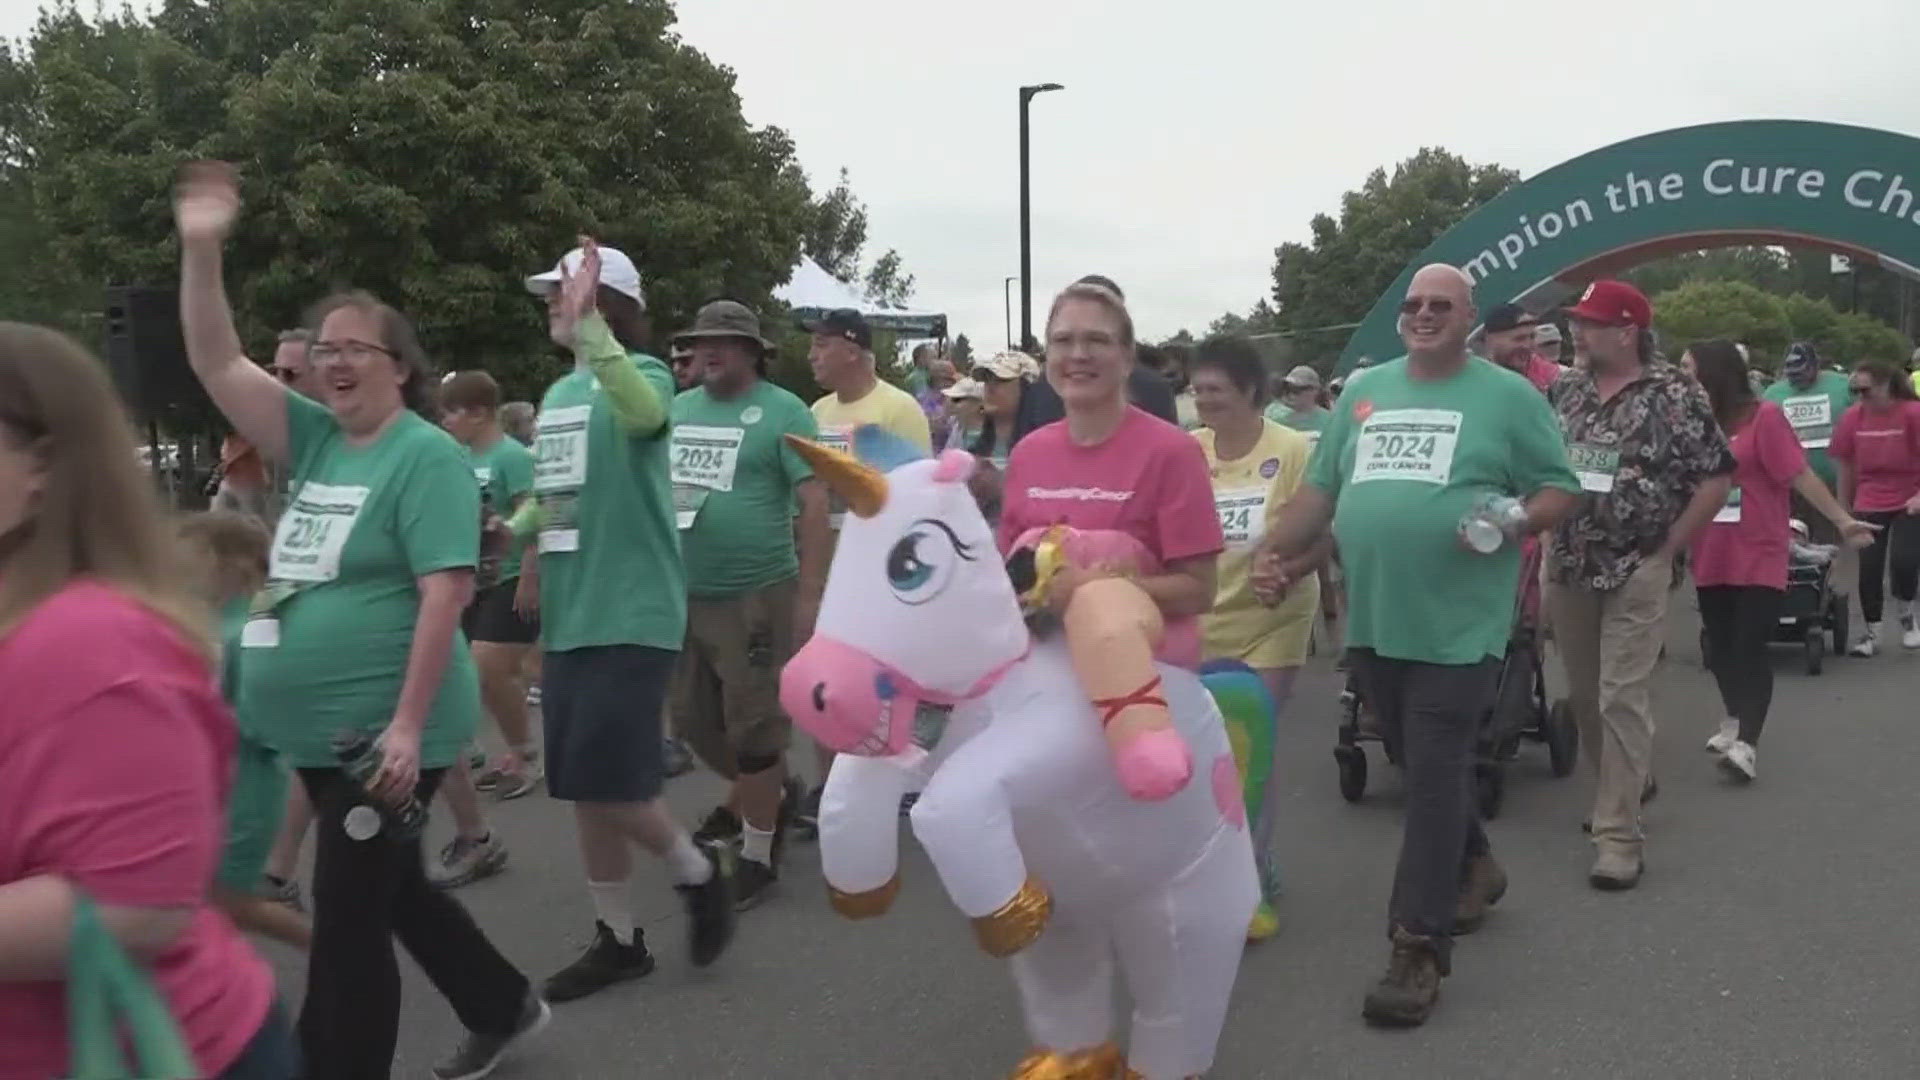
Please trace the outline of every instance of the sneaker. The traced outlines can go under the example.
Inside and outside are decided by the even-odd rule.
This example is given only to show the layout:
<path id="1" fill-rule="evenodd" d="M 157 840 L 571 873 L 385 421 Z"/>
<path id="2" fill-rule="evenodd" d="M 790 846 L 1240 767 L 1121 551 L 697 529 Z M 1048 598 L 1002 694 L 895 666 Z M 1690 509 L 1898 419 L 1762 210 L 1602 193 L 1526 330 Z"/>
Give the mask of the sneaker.
<path id="1" fill-rule="evenodd" d="M 1902 646 L 1907 649 L 1920 649 L 1920 626 L 1916 626 L 1915 616 L 1910 614 L 1900 617 L 1900 623 L 1902 630 Z"/>
<path id="2" fill-rule="evenodd" d="M 474 780 L 474 786 L 477 791 L 492 792 L 498 788 L 506 772 L 497 766 L 488 768 Z"/>
<path id="3" fill-rule="evenodd" d="M 767 898 L 768 892 L 778 882 L 778 871 L 774 867 L 749 858 L 743 858 L 736 863 L 733 876 L 734 910 L 739 911 L 748 910 Z"/>
<path id="4" fill-rule="evenodd" d="M 1717 733 L 1707 740 L 1705 749 L 1710 752 L 1723 753 L 1738 739 L 1738 721 L 1732 718 L 1726 718 L 1721 721 Z"/>
<path id="5" fill-rule="evenodd" d="M 487 756 L 484 750 L 475 745 L 469 749 L 468 767 L 473 773 L 477 774 L 487 769 Z"/>
<path id="6" fill-rule="evenodd" d="M 1504 895 L 1508 886 L 1508 876 L 1490 853 L 1481 853 L 1470 860 L 1462 882 L 1453 922 L 1453 934 L 1458 935 L 1473 933 L 1483 925 L 1490 910 Z"/>
<path id="7" fill-rule="evenodd" d="M 513 1033 L 504 1036 L 469 1033 L 460 1046 L 450 1057 L 435 1065 L 432 1071 L 436 1080 L 480 1080 L 493 1072 L 511 1046 L 540 1032 L 551 1020 L 551 1010 L 547 1001 L 530 993 Z"/>
<path id="8" fill-rule="evenodd" d="M 457 888 L 494 875 L 503 870 L 508 857 L 504 844 L 497 833 L 491 833 L 482 841 L 458 835 L 443 847 L 435 861 L 428 869 L 428 878 L 435 887 L 442 889 Z"/>
<path id="9" fill-rule="evenodd" d="M 621 982 L 642 978 L 654 970 L 655 960 L 645 946 L 643 933 L 636 928 L 632 944 L 621 944 L 604 923 L 596 921 L 596 936 L 585 952 L 571 964 L 547 979 L 541 993 L 547 1001 L 558 1003 L 579 999 Z"/>
<path id="10" fill-rule="evenodd" d="M 1268 940 L 1277 934 L 1279 927 L 1279 917 L 1270 902 L 1262 901 L 1257 908 L 1250 922 L 1246 938 L 1250 942 L 1260 942 Z"/>
<path id="11" fill-rule="evenodd" d="M 738 815 L 728 807 L 723 805 L 714 807 L 693 834 L 694 841 L 699 844 L 736 843 L 742 838 L 743 824 Z"/>
<path id="12" fill-rule="evenodd" d="M 1718 763 L 1722 770 L 1732 778 L 1741 782 L 1751 782 L 1757 778 L 1756 750 L 1751 744 L 1736 740 L 1726 748 Z"/>
<path id="13" fill-rule="evenodd" d="M 819 809 L 824 788 L 821 784 L 807 792 L 794 818 L 795 831 L 804 838 L 817 838 L 819 831 L 818 819 Z"/>
<path id="14" fill-rule="evenodd" d="M 281 904 L 296 912 L 304 914 L 306 910 L 303 902 L 301 888 L 297 880 L 278 878 L 270 874 L 264 874 L 261 895 L 268 899 Z"/>
<path id="15" fill-rule="evenodd" d="M 1614 849 L 1608 849 L 1600 852 L 1589 874 L 1589 882 L 1594 888 L 1604 891 L 1623 891 L 1632 889 L 1637 885 L 1644 871 L 1644 861 L 1637 853 L 1631 854 Z"/>
<path id="16" fill-rule="evenodd" d="M 683 900 L 688 914 L 691 961 L 697 967 L 709 966 L 723 953 L 732 939 L 735 926 L 732 873 L 726 862 L 711 845 L 702 845 L 712 870 L 707 882 L 697 885 L 675 885 Z"/>
<path id="17" fill-rule="evenodd" d="M 679 777 L 693 771 L 695 765 L 692 753 L 685 743 L 677 738 L 668 737 L 663 740 L 663 761 L 666 775 L 669 779 Z"/>
<path id="18" fill-rule="evenodd" d="M 1418 1026 L 1427 1020 L 1437 1002 L 1440 980 L 1446 972 L 1433 940 L 1396 927 L 1392 934 L 1393 947 L 1388 972 L 1367 993 L 1363 1007 L 1363 1017 L 1372 1023 L 1391 1026 Z"/>
<path id="19" fill-rule="evenodd" d="M 497 798 L 504 800 L 516 799 L 535 791 L 545 779 L 544 766 L 538 756 L 530 756 L 523 759 L 523 766 L 517 771 L 499 771 L 496 787 Z"/>
<path id="20" fill-rule="evenodd" d="M 1860 658 L 1869 658 L 1875 655 L 1877 651 L 1877 641 L 1880 624 L 1876 623 L 1869 623 L 1865 627 L 1861 638 L 1855 643 L 1850 651 L 1852 656 Z"/>

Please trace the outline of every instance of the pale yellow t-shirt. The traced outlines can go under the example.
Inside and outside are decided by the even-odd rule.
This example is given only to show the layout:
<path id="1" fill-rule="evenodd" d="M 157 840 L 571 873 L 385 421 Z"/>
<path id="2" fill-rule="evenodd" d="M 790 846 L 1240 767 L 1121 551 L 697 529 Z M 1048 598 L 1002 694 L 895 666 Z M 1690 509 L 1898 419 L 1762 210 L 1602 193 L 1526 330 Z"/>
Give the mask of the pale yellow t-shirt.
<path id="1" fill-rule="evenodd" d="M 850 450 L 850 435 L 854 428 L 863 425 L 875 425 L 901 438 L 922 451 L 931 454 L 931 435 L 929 421 L 919 402 L 911 395 L 881 379 L 867 395 L 851 403 L 841 401 L 837 394 L 829 394 L 814 402 L 811 407 L 819 430 L 819 441 L 824 445 L 845 451 Z M 845 505 L 836 497 L 831 500 L 830 523 L 837 531 L 845 511 Z"/>
<path id="2" fill-rule="evenodd" d="M 1296 666 L 1304 662 L 1320 595 L 1317 575 L 1294 583 L 1278 607 L 1268 608 L 1254 596 L 1249 575 L 1254 548 L 1303 480 L 1312 445 L 1303 434 L 1263 418 L 1263 432 L 1249 454 L 1226 462 L 1216 457 L 1213 431 L 1204 428 L 1193 433 L 1206 455 L 1227 548 L 1217 559 L 1217 591 L 1214 609 L 1203 621 L 1205 655 L 1210 658 L 1238 659 L 1256 668 Z"/>

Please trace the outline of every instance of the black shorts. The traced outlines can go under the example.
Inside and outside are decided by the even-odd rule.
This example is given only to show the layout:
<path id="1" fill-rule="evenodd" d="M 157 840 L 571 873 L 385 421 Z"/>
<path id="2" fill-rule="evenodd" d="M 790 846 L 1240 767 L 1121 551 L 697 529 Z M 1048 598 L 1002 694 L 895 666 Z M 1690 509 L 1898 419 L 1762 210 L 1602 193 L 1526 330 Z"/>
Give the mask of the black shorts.
<path id="1" fill-rule="evenodd" d="M 548 789 L 552 797 L 563 801 L 625 803 L 650 801 L 661 793 L 665 782 L 662 713 L 678 652 L 637 645 L 610 645 L 544 653 L 541 706 Z"/>
<path id="2" fill-rule="evenodd" d="M 533 644 L 540 637 L 537 617 L 532 620 L 523 619 L 514 609 L 513 602 L 519 580 L 517 576 L 496 583 L 478 591 L 463 615 L 462 626 L 468 640 L 474 642 L 525 645 Z"/>

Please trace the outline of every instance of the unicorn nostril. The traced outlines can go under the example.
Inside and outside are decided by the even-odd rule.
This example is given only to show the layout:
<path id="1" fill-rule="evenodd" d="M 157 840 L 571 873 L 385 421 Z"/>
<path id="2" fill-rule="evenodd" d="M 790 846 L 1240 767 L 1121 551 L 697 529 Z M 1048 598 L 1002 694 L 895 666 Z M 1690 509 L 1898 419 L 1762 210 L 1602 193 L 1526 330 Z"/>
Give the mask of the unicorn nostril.
<path id="1" fill-rule="evenodd" d="M 826 686 L 824 682 L 815 682 L 811 692 L 811 701 L 816 712 L 825 712 L 827 708 L 825 697 Z"/>

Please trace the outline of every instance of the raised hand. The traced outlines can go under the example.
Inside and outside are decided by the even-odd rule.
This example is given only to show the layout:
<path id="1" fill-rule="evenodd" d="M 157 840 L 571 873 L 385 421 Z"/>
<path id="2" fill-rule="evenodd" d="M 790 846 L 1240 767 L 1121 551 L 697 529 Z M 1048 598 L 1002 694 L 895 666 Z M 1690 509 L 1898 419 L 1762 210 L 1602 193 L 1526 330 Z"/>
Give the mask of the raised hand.
<path id="1" fill-rule="evenodd" d="M 217 243 L 223 241 L 230 233 L 240 207 L 237 171 L 227 163 L 215 161 L 197 161 L 186 164 L 178 172 L 174 194 L 174 211 L 177 231 L 183 242 L 209 241 Z"/>
<path id="2" fill-rule="evenodd" d="M 570 274 L 562 263 L 559 295 L 550 322 L 551 335 L 556 344 L 569 348 L 575 345 L 580 322 L 595 311 L 601 270 L 601 257 L 593 237 L 582 235 L 578 241 L 583 254 L 581 265 Z"/>

